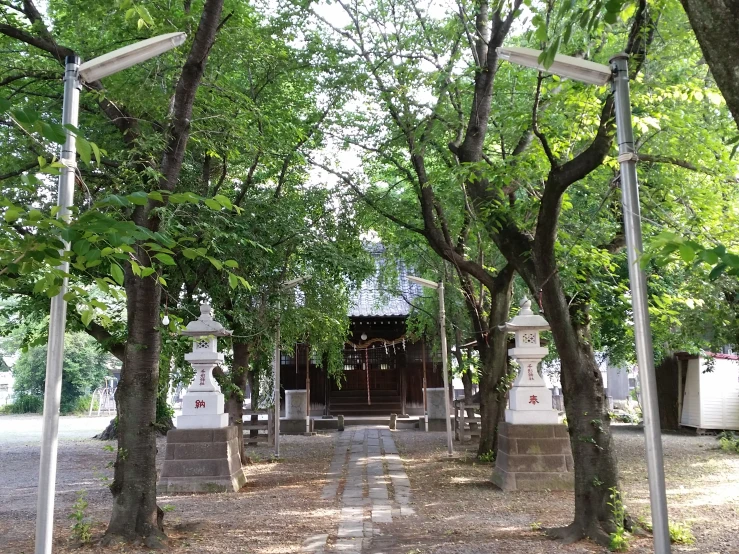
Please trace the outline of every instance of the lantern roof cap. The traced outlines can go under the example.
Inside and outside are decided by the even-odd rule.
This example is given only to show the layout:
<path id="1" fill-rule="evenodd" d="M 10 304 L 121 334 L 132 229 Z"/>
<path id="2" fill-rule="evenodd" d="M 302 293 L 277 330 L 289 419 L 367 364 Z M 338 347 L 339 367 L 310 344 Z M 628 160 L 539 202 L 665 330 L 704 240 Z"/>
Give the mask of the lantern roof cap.
<path id="1" fill-rule="evenodd" d="M 206 303 L 200 305 L 200 318 L 190 322 L 180 334 L 186 336 L 230 336 L 232 331 L 225 329 L 222 324 L 214 320 L 211 306 Z"/>
<path id="2" fill-rule="evenodd" d="M 521 301 L 519 314 L 506 323 L 505 327 L 508 332 L 515 332 L 525 330 L 537 330 L 541 331 L 550 329 L 549 324 L 545 318 L 538 314 L 534 314 L 531 308 L 531 301 L 525 296 Z"/>

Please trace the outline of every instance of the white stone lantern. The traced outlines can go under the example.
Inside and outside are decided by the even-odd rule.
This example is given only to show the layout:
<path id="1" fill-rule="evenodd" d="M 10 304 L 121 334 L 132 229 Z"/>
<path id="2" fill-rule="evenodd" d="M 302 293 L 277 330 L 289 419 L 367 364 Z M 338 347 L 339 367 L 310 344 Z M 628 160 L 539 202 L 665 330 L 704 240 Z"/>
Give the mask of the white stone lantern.
<path id="1" fill-rule="evenodd" d="M 548 348 L 540 346 L 540 332 L 550 328 L 548 323 L 543 317 L 532 312 L 530 300 L 524 297 L 520 304 L 520 313 L 505 325 L 507 332 L 515 333 L 515 347 L 508 350 L 508 354 L 518 362 L 520 370 L 509 393 L 509 408 L 505 412 L 505 421 L 512 424 L 558 424 L 558 413 L 552 408 L 552 394 L 538 372 L 538 364 L 548 353 Z"/>
<path id="2" fill-rule="evenodd" d="M 213 319 L 211 306 L 203 303 L 200 307 L 201 314 L 198 319 L 189 323 L 181 334 L 187 336 L 193 337 L 193 351 L 185 355 L 185 360 L 189 361 L 195 370 L 195 376 L 182 400 L 182 415 L 177 417 L 177 429 L 203 429 L 224 428 L 228 426 L 228 414 L 224 413 L 224 397 L 212 373 L 215 366 L 223 362 L 225 356 L 217 351 L 217 337 L 231 335 L 232 331 L 227 330 L 218 322 Z"/>

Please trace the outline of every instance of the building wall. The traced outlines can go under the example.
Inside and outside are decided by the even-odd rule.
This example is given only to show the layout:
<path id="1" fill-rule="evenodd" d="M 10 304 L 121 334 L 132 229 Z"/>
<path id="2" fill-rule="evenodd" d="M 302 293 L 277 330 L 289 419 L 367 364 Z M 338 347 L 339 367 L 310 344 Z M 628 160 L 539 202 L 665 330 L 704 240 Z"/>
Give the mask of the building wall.
<path id="1" fill-rule="evenodd" d="M 285 390 L 306 389 L 306 366 L 310 372 L 310 397 L 311 415 L 320 416 L 327 410 L 332 392 L 339 395 L 341 391 L 358 391 L 367 389 L 367 374 L 365 367 L 369 364 L 369 379 L 370 391 L 382 391 L 395 394 L 401 403 L 404 398 L 406 413 L 413 415 L 424 414 L 423 393 L 424 365 L 428 389 L 444 386 L 440 359 L 432 359 L 430 348 L 421 342 L 403 341 L 406 330 L 405 317 L 378 317 L 374 318 L 353 318 L 347 345 L 344 351 L 344 371 L 339 382 L 326 374 L 321 363 L 315 359 L 308 361 L 308 348 L 303 344 L 298 344 L 292 353 L 281 352 L 281 386 L 283 399 Z M 368 343 L 374 339 L 383 339 L 378 342 L 374 342 L 368 350 L 353 347 Z M 395 346 L 387 345 L 382 341 L 396 342 Z"/>
<path id="2" fill-rule="evenodd" d="M 701 426 L 700 387 L 700 366 L 698 358 L 687 360 L 687 371 L 685 379 L 685 386 L 683 394 L 683 400 L 681 421 L 681 425 L 697 428 Z"/>
<path id="3" fill-rule="evenodd" d="M 714 359 L 712 365 L 712 371 L 705 371 L 709 368 L 706 360 L 702 358 L 701 363 L 700 381 L 701 421 L 700 427 L 704 429 L 726 429 L 739 430 L 739 361 L 727 359 Z"/>

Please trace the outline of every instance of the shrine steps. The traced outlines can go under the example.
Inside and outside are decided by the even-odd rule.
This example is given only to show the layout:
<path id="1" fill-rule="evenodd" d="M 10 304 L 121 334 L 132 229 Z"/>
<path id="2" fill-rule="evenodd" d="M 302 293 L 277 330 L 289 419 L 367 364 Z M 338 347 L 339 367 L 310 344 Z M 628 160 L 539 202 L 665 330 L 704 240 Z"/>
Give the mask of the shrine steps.
<path id="1" fill-rule="evenodd" d="M 356 416 L 388 416 L 385 420 L 389 419 L 389 415 L 392 413 L 400 414 L 402 410 L 401 398 L 397 391 L 370 391 L 370 401 L 368 404 L 367 391 L 332 391 L 330 401 L 330 416 L 344 415 L 345 417 Z"/>

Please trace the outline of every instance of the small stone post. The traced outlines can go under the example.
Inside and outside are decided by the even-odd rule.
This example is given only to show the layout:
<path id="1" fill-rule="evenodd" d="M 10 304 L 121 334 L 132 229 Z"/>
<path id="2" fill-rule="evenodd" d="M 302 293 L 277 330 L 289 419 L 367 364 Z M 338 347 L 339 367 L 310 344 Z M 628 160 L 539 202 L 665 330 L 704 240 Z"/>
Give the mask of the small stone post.
<path id="1" fill-rule="evenodd" d="M 538 364 L 548 353 L 548 349 L 540 345 L 540 331 L 549 329 L 549 325 L 543 317 L 532 312 L 530 301 L 525 298 L 521 301 L 519 314 L 504 327 L 515 335 L 515 348 L 509 349 L 508 354 L 518 362 L 520 369 L 509 395 L 509 407 L 505 412 L 505 422 L 499 423 L 498 434 L 499 448 L 492 480 L 502 490 L 571 490 L 574 485 L 573 463 L 566 425 L 559 424 L 558 413 L 552 408 L 552 396 L 538 372 Z"/>
<path id="2" fill-rule="evenodd" d="M 195 376 L 182 400 L 182 415 L 176 418 L 177 429 L 168 432 L 165 458 L 157 488 L 159 493 L 164 494 L 179 492 L 214 492 L 237 491 L 247 482 L 241 466 L 238 442 L 238 427 L 228 425 L 228 414 L 224 413 L 224 397 L 212 374 L 213 367 L 223 362 L 224 356 L 217 351 L 217 337 L 232 334 L 219 323 L 213 320 L 211 306 L 204 304 L 200 306 L 201 315 L 198 319 L 189 323 L 182 334 L 193 337 L 193 350 L 184 357 L 195 369 Z"/>
<path id="3" fill-rule="evenodd" d="M 344 431 L 344 416 L 342 415 L 338 415 L 337 419 L 338 423 L 338 431 Z"/>
<path id="4" fill-rule="evenodd" d="M 391 412 L 390 417 L 389 426 L 389 430 L 396 430 L 397 420 L 397 414 Z"/>

